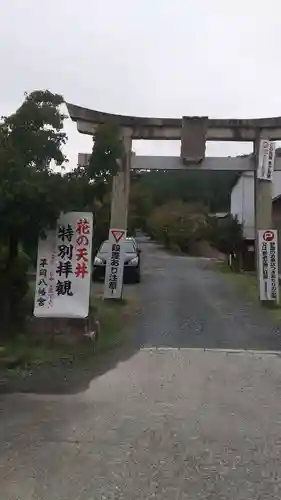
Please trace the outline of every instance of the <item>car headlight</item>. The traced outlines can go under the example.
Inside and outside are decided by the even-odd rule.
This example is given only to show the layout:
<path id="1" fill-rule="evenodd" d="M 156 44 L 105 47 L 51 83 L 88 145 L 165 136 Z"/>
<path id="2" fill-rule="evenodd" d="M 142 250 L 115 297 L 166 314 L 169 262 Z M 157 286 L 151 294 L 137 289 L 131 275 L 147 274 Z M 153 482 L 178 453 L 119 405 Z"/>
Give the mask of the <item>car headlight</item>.
<path id="1" fill-rule="evenodd" d="M 138 265 L 138 257 L 136 257 L 134 258 L 128 262 L 129 265 L 134 266 Z"/>
<path id="2" fill-rule="evenodd" d="M 95 257 L 94 261 L 94 265 L 102 265 L 103 263 L 102 259 L 98 258 L 100 257 Z"/>

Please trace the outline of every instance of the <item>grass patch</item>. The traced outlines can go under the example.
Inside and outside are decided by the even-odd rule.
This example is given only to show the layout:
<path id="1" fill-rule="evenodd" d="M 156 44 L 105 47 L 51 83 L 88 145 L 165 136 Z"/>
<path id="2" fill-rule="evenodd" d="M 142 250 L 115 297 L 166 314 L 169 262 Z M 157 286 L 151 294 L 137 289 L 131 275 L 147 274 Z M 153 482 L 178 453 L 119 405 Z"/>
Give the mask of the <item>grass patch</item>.
<path id="1" fill-rule="evenodd" d="M 226 262 L 222 261 L 215 263 L 215 268 L 221 273 L 229 276 L 236 285 L 241 287 L 249 298 L 257 302 L 259 298 L 258 293 L 258 285 L 255 272 L 245 272 L 237 273 L 233 272 Z"/>
<path id="2" fill-rule="evenodd" d="M 123 343 L 129 335 L 131 321 L 137 309 L 137 303 L 133 298 L 129 300 L 124 299 L 118 300 L 105 300 L 100 296 L 96 296 L 91 299 L 91 304 L 95 311 L 100 323 L 101 330 L 99 339 L 97 345 L 97 352 L 105 351 L 105 350 L 113 348 Z"/>
<path id="3" fill-rule="evenodd" d="M 33 371 L 37 372 L 40 367 L 45 367 L 45 371 L 49 372 L 51 366 L 55 366 L 64 365 L 68 366 L 74 361 L 76 354 L 71 346 L 63 346 L 59 345 L 52 346 L 44 343 L 40 344 L 33 341 L 26 336 L 19 336 L 14 339 L 3 343 L 0 348 L 0 385 L 7 380 L 13 381 L 17 384 L 27 379 L 32 375 Z"/>
<path id="4" fill-rule="evenodd" d="M 28 336 L 22 335 L 2 343 L 0 347 L 0 364 L 6 362 L 8 366 L 11 366 L 11 369 L 17 368 L 21 366 L 25 367 L 32 364 L 38 365 L 44 363 L 50 363 L 59 360 L 71 360 L 75 354 L 72 346 L 49 345 L 44 343 L 38 343 L 28 338 Z"/>
<path id="5" fill-rule="evenodd" d="M 221 273 L 227 275 L 236 286 L 240 290 L 246 295 L 249 300 L 258 305 L 269 311 L 270 314 L 276 321 L 281 322 L 281 305 L 276 304 L 274 301 L 265 301 L 261 302 L 259 299 L 259 286 L 257 278 L 255 272 L 246 272 L 236 273 L 232 271 L 226 262 L 217 262 L 215 265 L 215 269 Z"/>
<path id="6" fill-rule="evenodd" d="M 52 364 L 56 365 L 60 363 L 71 364 L 77 359 L 85 359 L 97 354 L 121 345 L 128 337 L 130 323 L 133 316 L 136 311 L 136 301 L 132 300 L 105 300 L 100 296 L 95 296 L 91 298 L 91 313 L 95 319 L 98 319 L 100 324 L 100 333 L 97 344 L 87 342 L 77 345 L 54 343 L 31 339 L 28 335 L 19 335 L 13 339 L 0 342 L 0 370 L 6 370 L 9 376 L 14 377 L 25 376 L 33 366 Z"/>

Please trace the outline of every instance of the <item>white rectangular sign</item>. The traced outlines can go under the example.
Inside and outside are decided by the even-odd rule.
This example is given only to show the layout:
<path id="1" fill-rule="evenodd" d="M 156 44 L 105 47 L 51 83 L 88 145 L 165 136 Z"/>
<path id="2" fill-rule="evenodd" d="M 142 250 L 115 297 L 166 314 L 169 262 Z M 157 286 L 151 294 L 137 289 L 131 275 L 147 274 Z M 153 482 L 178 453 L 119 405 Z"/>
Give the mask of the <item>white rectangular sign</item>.
<path id="1" fill-rule="evenodd" d="M 274 166 L 275 156 L 275 143 L 267 140 L 261 140 L 260 143 L 258 161 L 257 178 L 263 180 L 272 181 L 273 177 Z"/>
<path id="2" fill-rule="evenodd" d="M 91 275 L 91 261 L 93 226 L 93 217 L 91 212 L 68 212 L 61 215 L 57 222 L 55 230 L 46 232 L 46 239 L 39 238 L 38 249 L 34 315 L 38 317 L 69 318 L 84 318 L 88 316 Z"/>
<path id="3" fill-rule="evenodd" d="M 278 266 L 278 239 L 277 230 L 260 230 L 258 233 L 259 265 L 260 300 L 269 300 L 279 302 L 279 289 Z"/>
<path id="4" fill-rule="evenodd" d="M 109 234 L 109 247 L 110 245 L 109 253 L 107 259 L 105 278 L 104 293 L 104 298 L 108 298 L 117 299 L 122 297 L 123 283 L 124 263 L 125 253 L 125 249 L 126 231 L 122 229 L 110 229 Z"/>

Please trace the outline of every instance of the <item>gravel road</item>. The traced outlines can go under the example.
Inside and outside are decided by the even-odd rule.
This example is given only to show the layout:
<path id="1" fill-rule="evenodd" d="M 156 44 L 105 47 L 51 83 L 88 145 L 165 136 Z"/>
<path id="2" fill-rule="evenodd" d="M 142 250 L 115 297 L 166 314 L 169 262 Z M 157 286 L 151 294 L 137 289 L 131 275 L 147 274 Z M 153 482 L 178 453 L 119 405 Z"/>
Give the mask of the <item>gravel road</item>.
<path id="1" fill-rule="evenodd" d="M 153 244 L 148 242 L 143 245 L 142 257 L 143 261 L 143 282 L 140 289 L 142 312 L 137 324 L 136 337 L 138 343 L 143 346 L 190 347 L 203 348 L 281 350 L 281 330 L 272 323 L 266 312 L 250 304 L 244 296 L 239 296 L 237 290 L 227 276 L 214 271 L 210 260 L 190 257 L 169 255 Z"/>
<path id="2" fill-rule="evenodd" d="M 146 242 L 143 246 L 143 281 L 137 289 L 133 285 L 132 292 L 140 295 L 142 309 L 136 320 L 136 329 L 131 335 L 136 348 L 120 362 L 92 379 L 85 391 L 69 395 L 37 395 L 17 394 L 0 396 L 0 498 L 7 500 L 187 500 L 191 499 L 216 500 L 265 500 L 281 498 L 281 469 L 280 465 L 281 443 L 281 355 L 263 352 L 280 348 L 279 332 L 265 316 L 239 296 L 225 277 L 215 273 L 207 260 L 170 256 Z"/>

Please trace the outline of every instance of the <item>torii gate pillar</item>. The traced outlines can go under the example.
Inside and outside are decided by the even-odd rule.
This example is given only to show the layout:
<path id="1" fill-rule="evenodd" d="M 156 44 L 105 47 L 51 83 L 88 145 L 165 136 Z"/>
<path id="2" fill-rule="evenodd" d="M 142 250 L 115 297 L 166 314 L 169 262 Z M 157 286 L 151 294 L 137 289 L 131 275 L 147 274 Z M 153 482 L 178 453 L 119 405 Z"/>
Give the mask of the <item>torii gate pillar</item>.
<path id="1" fill-rule="evenodd" d="M 272 182 L 267 181 L 263 180 L 257 178 L 258 160 L 260 141 L 262 139 L 269 139 L 266 130 L 261 130 L 257 131 L 256 138 L 254 142 L 254 154 L 255 168 L 254 175 L 255 179 L 254 190 L 255 216 L 255 241 L 256 263 L 256 268 L 259 273 L 258 237 L 258 231 L 261 230 L 272 229 Z"/>
<path id="2" fill-rule="evenodd" d="M 114 175 L 112 187 L 111 210 L 110 227 L 127 230 L 128 208 L 129 201 L 130 179 L 131 154 L 132 140 L 130 130 L 126 129 L 122 129 L 123 152 L 123 156 L 120 160 L 120 170 L 115 177 Z"/>

